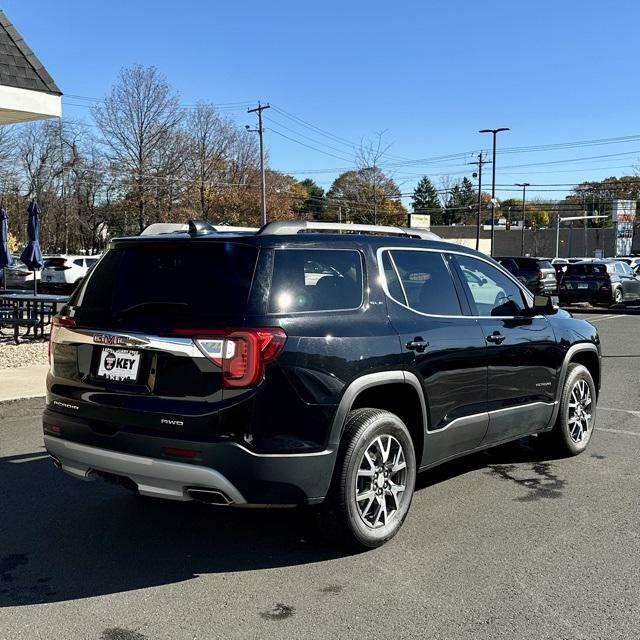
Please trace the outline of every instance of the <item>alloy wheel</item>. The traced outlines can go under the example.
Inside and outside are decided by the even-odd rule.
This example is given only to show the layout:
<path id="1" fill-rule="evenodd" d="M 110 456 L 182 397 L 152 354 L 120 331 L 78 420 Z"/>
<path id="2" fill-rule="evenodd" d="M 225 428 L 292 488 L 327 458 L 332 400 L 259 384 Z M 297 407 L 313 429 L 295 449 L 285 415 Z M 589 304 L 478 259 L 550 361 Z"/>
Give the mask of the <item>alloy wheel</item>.
<path id="1" fill-rule="evenodd" d="M 407 466 L 403 447 L 397 439 L 390 435 L 383 434 L 375 438 L 368 446 L 362 456 L 357 473 L 355 491 L 355 499 L 360 517 L 369 528 L 377 528 L 387 525 L 400 510 L 406 497 Z"/>
<path id="2" fill-rule="evenodd" d="M 590 387 L 586 380 L 580 378 L 574 385 L 571 391 L 569 403 L 569 416 L 568 423 L 569 435 L 572 441 L 576 443 L 582 443 L 588 436 L 589 429 L 591 428 L 593 402 Z"/>

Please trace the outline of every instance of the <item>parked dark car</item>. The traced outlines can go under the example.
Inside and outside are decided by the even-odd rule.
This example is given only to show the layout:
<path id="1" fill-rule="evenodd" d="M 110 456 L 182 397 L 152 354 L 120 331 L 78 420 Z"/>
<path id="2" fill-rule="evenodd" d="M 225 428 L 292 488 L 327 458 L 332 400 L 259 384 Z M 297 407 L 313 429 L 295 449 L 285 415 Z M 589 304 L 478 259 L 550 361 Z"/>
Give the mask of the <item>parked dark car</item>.
<path id="1" fill-rule="evenodd" d="M 573 456 L 585 450 L 593 433 L 600 380 L 600 342 L 594 326 L 550 305 L 550 298 L 534 297 L 492 258 L 428 234 L 394 228 L 297 222 L 267 224 L 258 234 L 221 234 L 204 222 L 192 222 L 186 232 L 116 239 L 53 323 L 44 425 L 44 445 L 58 467 L 79 479 L 106 478 L 146 496 L 229 505 L 316 505 L 321 528 L 341 541 L 365 547 L 379 546 L 398 532 L 411 504 L 417 472 L 467 454 L 536 433 L 537 442 Z"/>
<path id="2" fill-rule="evenodd" d="M 548 258 L 524 257 L 501 257 L 497 259 L 500 264 L 511 273 L 533 293 L 551 294 L 555 294 L 557 290 L 556 270 Z"/>
<path id="3" fill-rule="evenodd" d="M 569 304 L 577 302 L 588 302 L 592 304 L 609 306 L 622 303 L 640 300 L 640 278 L 627 263 L 615 260 L 593 260 L 569 265 L 560 278 L 559 287 L 559 296 L 561 304 Z"/>

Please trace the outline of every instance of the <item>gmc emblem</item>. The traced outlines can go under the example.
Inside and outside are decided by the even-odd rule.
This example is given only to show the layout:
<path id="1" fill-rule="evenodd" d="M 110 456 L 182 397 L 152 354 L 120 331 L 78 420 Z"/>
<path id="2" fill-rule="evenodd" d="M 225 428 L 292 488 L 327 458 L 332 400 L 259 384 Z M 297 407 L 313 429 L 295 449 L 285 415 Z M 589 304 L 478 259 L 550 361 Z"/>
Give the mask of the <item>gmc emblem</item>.
<path id="1" fill-rule="evenodd" d="M 94 334 L 93 339 L 94 343 L 109 345 L 127 345 L 128 343 L 126 337 L 117 335 L 99 334 Z"/>

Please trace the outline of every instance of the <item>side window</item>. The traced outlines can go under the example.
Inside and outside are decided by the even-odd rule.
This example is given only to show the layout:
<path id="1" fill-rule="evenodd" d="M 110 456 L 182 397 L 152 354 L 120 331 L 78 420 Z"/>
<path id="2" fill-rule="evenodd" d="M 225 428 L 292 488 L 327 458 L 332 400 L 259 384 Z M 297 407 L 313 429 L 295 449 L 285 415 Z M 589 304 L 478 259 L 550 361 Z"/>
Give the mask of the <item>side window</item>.
<path id="1" fill-rule="evenodd" d="M 402 303 L 405 298 L 407 306 L 416 311 L 423 313 L 437 315 L 461 315 L 461 308 L 452 278 L 441 254 L 437 252 L 405 250 L 392 250 L 391 254 L 399 273 L 401 287 L 404 292 L 403 298 L 395 298 L 390 287 L 390 292 L 397 301 Z"/>
<path id="2" fill-rule="evenodd" d="M 628 276 L 632 275 L 631 269 L 630 268 L 628 264 L 624 262 L 620 262 L 619 265 L 621 269 L 622 274 Z"/>
<path id="3" fill-rule="evenodd" d="M 363 277 L 361 255 L 355 250 L 336 250 L 276 249 L 275 253 L 269 307 L 269 313 L 290 313 L 314 311 L 342 310 L 358 308 L 362 302 Z"/>
<path id="4" fill-rule="evenodd" d="M 73 261 L 73 264 L 77 266 L 82 267 L 84 266 L 84 259 L 77 259 Z"/>
<path id="5" fill-rule="evenodd" d="M 492 265 L 483 261 L 470 256 L 457 255 L 456 259 L 471 298 L 476 308 L 476 315 L 487 316 L 512 316 L 519 315 L 527 306 L 521 291 L 513 281 Z"/>

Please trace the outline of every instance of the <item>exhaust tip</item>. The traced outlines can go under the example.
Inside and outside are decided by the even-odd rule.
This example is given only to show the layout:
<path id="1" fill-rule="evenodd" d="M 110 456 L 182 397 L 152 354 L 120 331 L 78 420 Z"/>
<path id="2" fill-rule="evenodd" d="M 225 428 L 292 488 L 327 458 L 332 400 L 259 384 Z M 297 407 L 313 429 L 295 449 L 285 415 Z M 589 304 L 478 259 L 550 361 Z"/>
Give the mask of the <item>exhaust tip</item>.
<path id="1" fill-rule="evenodd" d="M 195 501 L 207 504 L 228 506 L 228 505 L 232 504 L 232 501 L 227 495 L 220 491 L 215 489 L 199 488 L 191 488 L 187 490 L 187 495 Z"/>
<path id="2" fill-rule="evenodd" d="M 61 469 L 62 469 L 62 465 L 59 459 L 56 457 L 50 454 L 49 455 L 51 460 L 56 468 Z"/>

